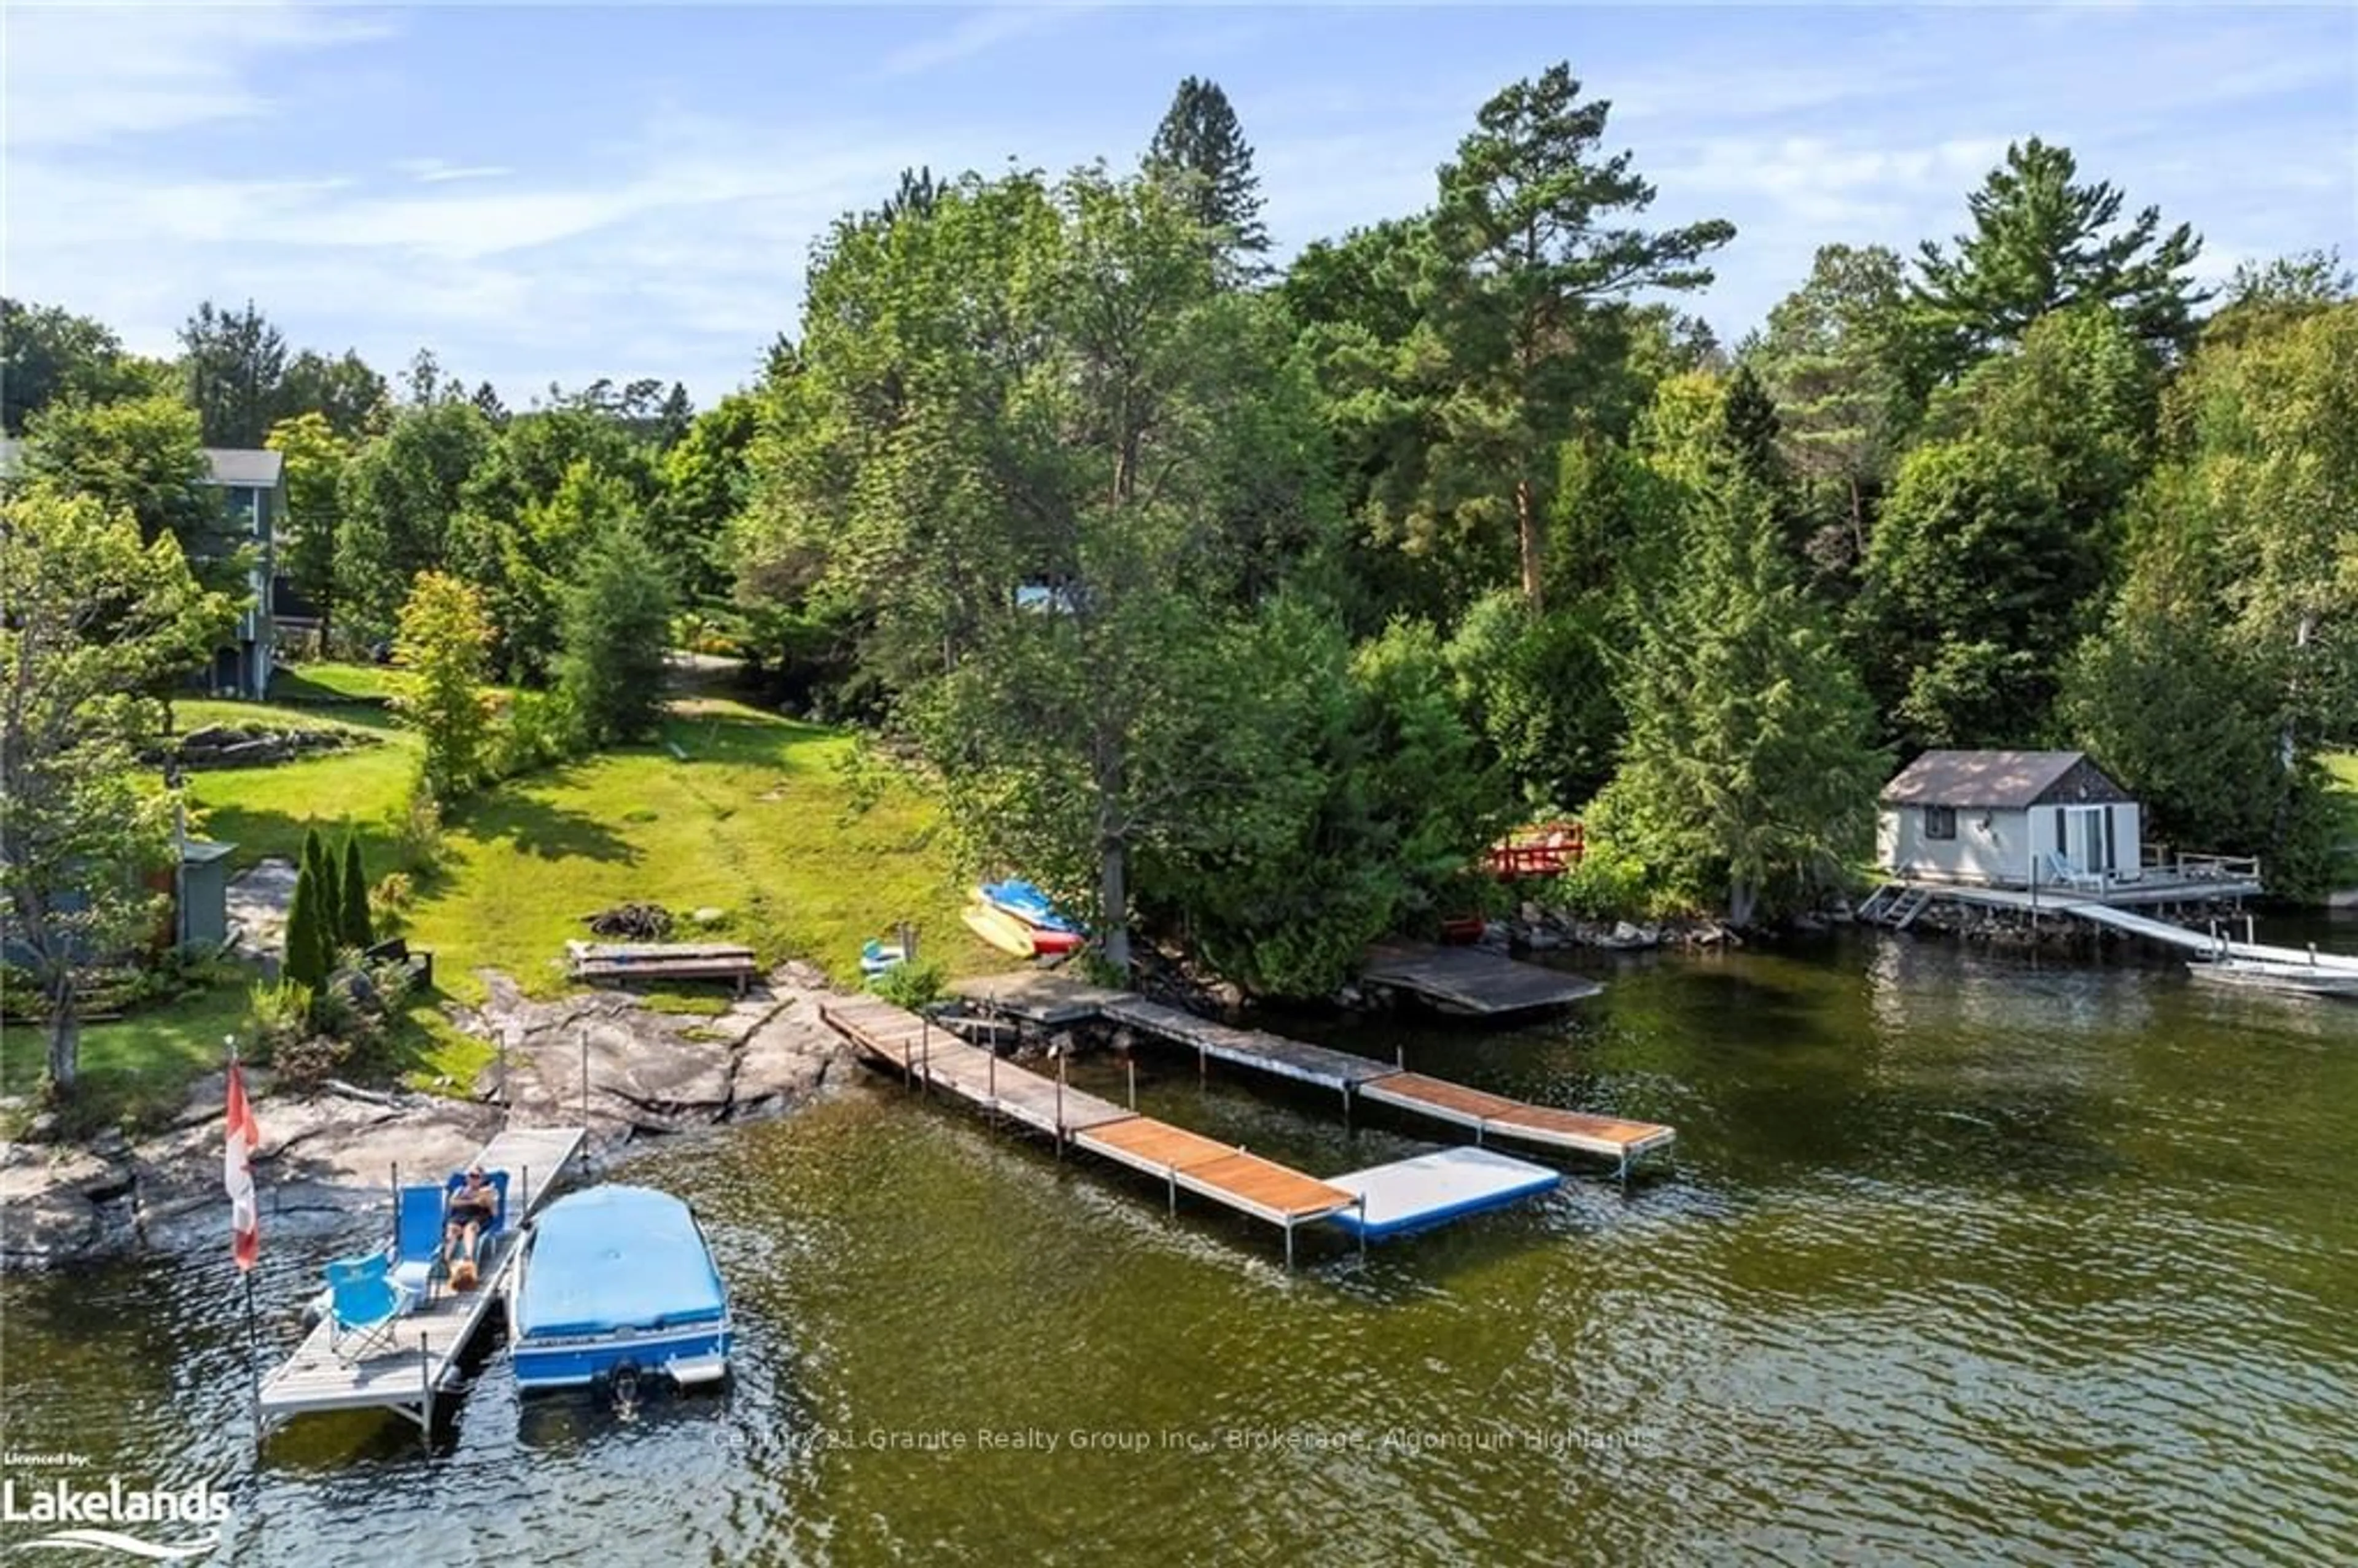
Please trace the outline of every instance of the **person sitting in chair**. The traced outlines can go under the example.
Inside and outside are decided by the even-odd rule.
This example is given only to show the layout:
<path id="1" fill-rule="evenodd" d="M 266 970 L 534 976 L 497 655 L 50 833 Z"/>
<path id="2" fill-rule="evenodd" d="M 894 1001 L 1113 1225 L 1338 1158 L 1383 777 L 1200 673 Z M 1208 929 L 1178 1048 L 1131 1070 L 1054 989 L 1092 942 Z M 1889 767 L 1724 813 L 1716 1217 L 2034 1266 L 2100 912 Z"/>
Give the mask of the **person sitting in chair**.
<path id="1" fill-rule="evenodd" d="M 445 1256 L 454 1287 L 463 1289 L 472 1286 L 477 1273 L 477 1249 L 481 1233 L 497 1215 L 498 1195 L 479 1163 L 466 1171 L 463 1184 L 449 1196 L 446 1212 Z"/>

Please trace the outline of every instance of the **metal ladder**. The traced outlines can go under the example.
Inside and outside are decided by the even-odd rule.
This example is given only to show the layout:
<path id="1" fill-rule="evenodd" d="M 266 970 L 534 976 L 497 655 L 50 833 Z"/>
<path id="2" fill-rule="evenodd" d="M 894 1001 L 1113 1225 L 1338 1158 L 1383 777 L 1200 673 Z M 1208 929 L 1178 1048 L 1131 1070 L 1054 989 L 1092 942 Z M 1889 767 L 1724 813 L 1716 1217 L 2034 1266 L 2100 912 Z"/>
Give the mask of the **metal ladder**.
<path id="1" fill-rule="evenodd" d="M 1908 890 L 1889 908 L 1886 921 L 1893 930 L 1904 930 L 1936 901 L 1932 891 L 1919 888 Z"/>

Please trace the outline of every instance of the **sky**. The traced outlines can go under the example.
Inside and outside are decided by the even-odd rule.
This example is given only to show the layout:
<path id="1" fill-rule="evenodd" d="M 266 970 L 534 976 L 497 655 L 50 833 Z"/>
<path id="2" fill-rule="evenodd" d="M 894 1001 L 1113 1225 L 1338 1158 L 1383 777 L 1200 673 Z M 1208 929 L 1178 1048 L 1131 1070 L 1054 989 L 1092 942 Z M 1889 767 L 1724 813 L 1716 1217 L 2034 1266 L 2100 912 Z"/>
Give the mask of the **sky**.
<path id="1" fill-rule="evenodd" d="M 2358 9 L 2337 4 L 1917 8 L 1896 5 L 818 7 L 803 5 L 69 6 L 0 1 L 0 290 L 104 319 L 137 351 L 163 354 L 199 300 L 255 301 L 294 346 L 356 350 L 391 377 L 424 345 L 469 384 L 489 378 L 512 406 L 603 377 L 682 379 L 702 405 L 751 380 L 773 337 L 795 332 L 808 246 L 838 214 L 881 201 L 901 171 L 1134 165 L 1182 76 L 1218 81 L 1253 144 L 1277 254 L 1431 203 L 1435 176 L 1491 93 L 1560 60 L 1612 108 L 1605 141 L 1656 185 L 1655 222 L 1726 217 L 1738 230 L 1693 308 L 1733 342 L 1804 277 L 1817 245 L 1947 239 L 1965 224 L 1965 197 L 2017 137 L 2070 146 L 2082 170 L 2204 234 L 2201 276 L 2223 279 L 2240 261 L 2332 245 L 2358 262 Z"/>

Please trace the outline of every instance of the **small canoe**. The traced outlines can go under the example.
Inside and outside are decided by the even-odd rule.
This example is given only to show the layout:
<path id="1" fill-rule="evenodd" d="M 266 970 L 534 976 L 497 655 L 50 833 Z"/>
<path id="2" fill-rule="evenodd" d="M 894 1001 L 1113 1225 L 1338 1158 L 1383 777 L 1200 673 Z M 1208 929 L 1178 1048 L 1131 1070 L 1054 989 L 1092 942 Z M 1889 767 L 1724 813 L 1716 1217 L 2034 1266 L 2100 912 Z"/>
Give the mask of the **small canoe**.
<path id="1" fill-rule="evenodd" d="M 906 961 L 906 953 L 899 944 L 872 939 L 864 945 L 860 961 L 862 975 L 871 979 Z"/>
<path id="2" fill-rule="evenodd" d="M 1034 884 L 1015 878 L 982 884 L 974 891 L 979 901 L 994 906 L 1037 929 L 1078 935 L 1079 927 L 1073 922 L 1056 912 L 1047 895 Z"/>
<path id="3" fill-rule="evenodd" d="M 967 906 L 961 916 L 969 928 L 985 942 L 1014 956 L 1028 958 L 1035 956 L 1039 950 L 1036 940 L 1039 934 L 1022 921 L 993 904 L 977 903 Z"/>

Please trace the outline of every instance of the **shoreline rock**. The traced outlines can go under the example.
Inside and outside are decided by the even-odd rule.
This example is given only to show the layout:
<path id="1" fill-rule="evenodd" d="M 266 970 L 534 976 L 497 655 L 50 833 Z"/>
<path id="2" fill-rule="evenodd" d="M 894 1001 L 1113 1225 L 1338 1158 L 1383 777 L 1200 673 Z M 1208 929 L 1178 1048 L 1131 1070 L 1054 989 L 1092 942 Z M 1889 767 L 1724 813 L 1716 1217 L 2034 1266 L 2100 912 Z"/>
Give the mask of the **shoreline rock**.
<path id="1" fill-rule="evenodd" d="M 805 965 L 784 965 L 718 1017 L 657 1013 L 630 993 L 599 990 L 541 1002 L 525 999 L 506 975 L 482 970 L 491 994 L 480 1009 L 452 1011 L 468 1032 L 506 1045 L 503 1060 L 487 1068 L 465 1098 L 332 1086 L 305 1098 L 280 1091 L 260 1069 L 247 1075 L 264 1139 L 254 1162 L 266 1228 L 276 1217 L 316 1216 L 328 1224 L 386 1202 L 394 1170 L 438 1173 L 459 1167 L 507 1120 L 570 1124 L 582 1115 L 582 1044 L 588 1044 L 590 1155 L 593 1169 L 637 1141 L 781 1116 L 815 1098 L 850 1054 L 817 1017 L 817 1001 L 831 992 L 824 976 Z M 187 1107 L 166 1130 L 133 1145 L 118 1132 L 102 1133 L 88 1145 L 0 1144 L 0 1271 L 31 1270 L 226 1239 L 227 1217 L 222 1170 L 223 1075 L 213 1074 L 193 1085 Z"/>

